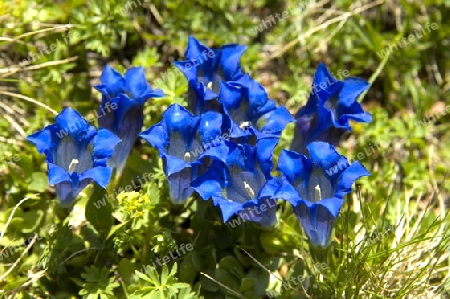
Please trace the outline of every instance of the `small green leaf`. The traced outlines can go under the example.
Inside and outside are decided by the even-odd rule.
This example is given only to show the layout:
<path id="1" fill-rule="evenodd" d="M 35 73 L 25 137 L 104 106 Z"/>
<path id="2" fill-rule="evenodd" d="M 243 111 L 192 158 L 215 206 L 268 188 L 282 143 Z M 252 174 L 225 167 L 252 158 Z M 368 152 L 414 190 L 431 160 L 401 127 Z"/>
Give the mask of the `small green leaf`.
<path id="1" fill-rule="evenodd" d="M 160 199 L 160 191 L 158 186 L 156 182 L 152 182 L 149 186 L 147 190 L 147 194 L 149 199 L 150 199 L 151 204 L 154 205 L 158 204 Z"/>
<path id="2" fill-rule="evenodd" d="M 254 285 L 256 284 L 257 280 L 256 278 L 243 278 L 241 281 L 241 285 L 239 289 L 240 292 L 243 293 L 252 290 Z"/>
<path id="3" fill-rule="evenodd" d="M 188 288 L 190 287 L 190 285 L 186 283 L 176 283 L 172 284 L 172 287 L 179 289 Z"/>
<path id="4" fill-rule="evenodd" d="M 168 268 L 166 264 L 164 264 L 163 267 L 161 275 L 161 285 L 165 285 L 167 282 L 168 276 L 169 278 L 169 273 Z"/>
<path id="5" fill-rule="evenodd" d="M 218 281 L 227 286 L 233 290 L 235 290 L 239 289 L 239 283 L 237 277 L 236 277 L 228 272 L 228 271 L 220 269 L 216 269 L 215 277 Z"/>
<path id="6" fill-rule="evenodd" d="M 222 269 L 226 270 L 240 279 L 244 276 L 244 270 L 242 266 L 240 264 L 235 258 L 231 256 L 227 256 L 221 260 L 219 264 L 219 268 Z"/>
<path id="7" fill-rule="evenodd" d="M 130 221 L 126 221 L 117 225 L 114 225 L 109 232 L 106 238 L 107 240 L 113 236 L 114 234 L 115 233 L 122 228 L 126 226 L 129 222 Z"/>

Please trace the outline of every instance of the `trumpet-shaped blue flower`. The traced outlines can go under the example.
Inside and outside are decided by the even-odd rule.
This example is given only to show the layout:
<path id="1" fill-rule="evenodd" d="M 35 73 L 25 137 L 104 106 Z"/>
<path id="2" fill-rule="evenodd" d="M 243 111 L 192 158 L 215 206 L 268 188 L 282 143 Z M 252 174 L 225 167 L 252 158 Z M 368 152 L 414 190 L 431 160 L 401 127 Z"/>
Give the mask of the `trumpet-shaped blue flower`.
<path id="1" fill-rule="evenodd" d="M 277 107 L 275 102 L 268 98 L 267 94 L 262 86 L 246 74 L 239 81 L 233 82 L 221 82 L 221 91 L 218 101 L 222 103 L 226 114 L 230 118 L 231 124 L 230 137 L 235 138 L 250 137 L 255 131 L 258 138 L 265 135 L 269 135 L 280 136 L 282 132 L 288 123 L 294 121 L 288 110 L 284 107 Z"/>
<path id="2" fill-rule="evenodd" d="M 277 169 L 282 173 L 281 186 L 277 194 L 283 194 L 283 198 L 287 200 L 292 204 L 295 214 L 300 221 L 310 239 L 312 244 L 319 245 L 324 247 L 328 245 L 332 229 L 335 221 L 344 202 L 343 198 L 347 193 L 351 192 L 354 181 L 363 176 L 369 176 L 370 174 L 361 163 L 357 162 L 350 165 L 346 158 L 338 153 L 332 145 L 324 142 L 313 142 L 307 146 L 311 159 L 305 156 L 292 151 L 283 150 L 279 157 Z"/>
<path id="3" fill-rule="evenodd" d="M 192 187 L 197 191 L 204 200 L 212 199 L 214 205 L 220 207 L 224 223 L 228 221 L 233 215 L 237 215 L 243 219 L 249 221 L 257 222 L 264 226 L 273 226 L 276 222 L 276 199 L 274 196 L 279 186 L 279 179 L 270 177 L 270 172 L 264 172 L 259 162 L 270 163 L 272 161 L 260 161 L 260 156 L 256 151 L 263 150 L 247 145 L 237 145 L 231 142 L 226 142 L 230 150 L 225 162 L 215 160 L 206 173 L 200 176 L 197 180 L 192 183 Z"/>
<path id="4" fill-rule="evenodd" d="M 204 102 L 218 97 L 220 90 L 220 81 L 232 81 L 237 80 L 242 77 L 243 73 L 239 64 L 242 54 L 246 51 L 246 46 L 235 44 L 224 45 L 219 49 L 211 49 L 205 46 L 198 41 L 194 37 L 190 36 L 188 42 L 188 46 L 184 56 L 189 60 L 183 61 L 178 61 L 174 63 L 176 67 L 182 71 L 189 83 L 189 108 L 194 114 L 198 114 L 202 113 L 204 106 Z"/>
<path id="5" fill-rule="evenodd" d="M 108 65 L 104 69 L 100 79 L 102 84 L 95 86 L 96 89 L 102 93 L 102 102 L 99 108 L 98 115 L 99 126 L 103 127 L 117 134 L 122 141 L 117 147 L 112 158 L 109 162 L 110 166 L 116 167 L 120 173 L 124 166 L 143 124 L 143 105 L 147 99 L 163 97 L 164 93 L 159 89 L 155 90 L 147 83 L 144 71 L 142 67 L 132 68 L 128 69 L 124 76 L 119 73 Z"/>
<path id="6" fill-rule="evenodd" d="M 224 160 L 227 154 L 227 148 L 221 145 L 227 138 L 227 134 L 223 132 L 223 124 L 222 115 L 214 111 L 207 112 L 201 116 L 194 116 L 183 107 L 177 104 L 173 104 L 164 112 L 162 121 L 143 132 L 139 135 L 153 146 L 158 149 L 159 154 L 163 161 L 164 170 L 169 182 L 170 195 L 173 202 L 178 203 L 184 203 L 192 193 L 191 183 L 199 174 L 203 170 L 202 161 L 208 157 L 221 160 Z"/>
<path id="7" fill-rule="evenodd" d="M 336 146 L 344 132 L 351 131 L 349 120 L 360 122 L 372 122 L 372 116 L 363 110 L 362 105 L 355 100 L 371 85 L 366 81 L 359 78 L 350 77 L 342 81 L 335 79 L 324 64 L 320 63 L 314 77 L 311 94 L 306 105 L 300 108 L 296 116 L 296 132 L 290 149 L 306 155 L 307 153 L 306 145 L 314 141 L 321 141 L 328 142 Z"/>
<path id="8" fill-rule="evenodd" d="M 48 165 L 49 177 L 49 184 L 55 184 L 57 195 L 64 205 L 70 204 L 83 189 L 92 181 L 96 182 L 101 188 L 106 188 L 110 180 L 112 169 L 106 166 L 107 160 L 113 155 L 114 149 L 120 140 L 117 136 L 108 130 L 101 128 L 97 131 L 94 127 L 89 125 L 87 121 L 76 111 L 66 107 L 56 118 L 56 123 L 52 124 L 37 132 L 27 137 L 27 140 L 34 144 L 39 152 L 45 154 Z"/>

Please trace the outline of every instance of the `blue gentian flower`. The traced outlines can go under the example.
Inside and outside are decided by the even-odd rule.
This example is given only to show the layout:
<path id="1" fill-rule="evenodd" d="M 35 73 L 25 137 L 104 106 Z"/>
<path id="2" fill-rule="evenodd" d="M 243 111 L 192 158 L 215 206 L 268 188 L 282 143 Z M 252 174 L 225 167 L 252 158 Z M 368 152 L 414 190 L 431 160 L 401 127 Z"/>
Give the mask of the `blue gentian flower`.
<path id="1" fill-rule="evenodd" d="M 177 104 L 173 104 L 164 112 L 162 121 L 143 132 L 139 135 L 143 138 L 158 150 L 160 156 L 163 160 L 163 167 L 169 183 L 170 197 L 174 203 L 184 203 L 193 192 L 190 184 L 199 175 L 199 171 L 203 170 L 202 166 L 203 162 L 207 157 L 222 160 L 224 160 L 227 154 L 227 148 L 221 145 L 228 138 L 226 133 L 223 132 L 223 124 L 222 115 L 216 112 L 211 111 L 207 112 L 201 116 L 194 116 L 183 107 Z"/>
<path id="2" fill-rule="evenodd" d="M 339 81 L 333 77 L 324 64 L 320 63 L 314 77 L 311 94 L 306 105 L 300 108 L 296 116 L 296 132 L 290 149 L 306 155 L 307 153 L 306 145 L 314 141 L 322 141 L 330 143 L 337 146 L 342 135 L 347 131 L 351 131 L 349 120 L 360 122 L 372 122 L 372 116 L 363 110 L 362 105 L 355 100 L 371 85 L 367 81 L 362 79 L 353 77 L 347 78 L 343 81 Z"/>
<path id="3" fill-rule="evenodd" d="M 96 182 L 101 188 L 106 188 L 110 180 L 112 169 L 106 165 L 109 158 L 113 155 L 114 149 L 120 140 L 117 136 L 108 130 L 101 128 L 98 131 L 92 126 L 76 111 L 66 107 L 60 114 L 56 116 L 56 123 L 52 124 L 37 132 L 27 137 L 27 140 L 34 144 L 39 152 L 45 154 L 48 165 L 49 177 L 49 183 L 55 185 L 58 197 L 64 205 L 71 204 L 78 194 L 92 181 Z"/>
<path id="4" fill-rule="evenodd" d="M 234 81 L 239 79 L 243 74 L 242 70 L 239 64 L 242 54 L 246 51 L 246 46 L 235 44 L 224 45 L 219 49 L 211 49 L 205 46 L 198 41 L 194 37 L 190 36 L 188 42 L 188 46 L 185 53 L 186 61 L 178 61 L 174 63 L 176 67 L 182 71 L 189 83 L 189 103 L 188 108 L 195 114 L 200 115 L 204 107 L 204 102 L 218 97 L 220 90 L 220 81 Z"/>
<path id="5" fill-rule="evenodd" d="M 153 90 L 151 86 L 147 83 L 143 67 L 129 68 L 123 76 L 108 65 L 104 69 L 100 79 L 102 84 L 95 86 L 96 89 L 102 93 L 102 102 L 98 111 L 98 118 L 99 126 L 110 130 L 119 136 L 122 141 L 118 146 L 109 162 L 110 166 L 116 167 L 120 173 L 124 166 L 134 144 L 141 130 L 143 123 L 143 105 L 147 99 L 163 97 L 164 93 L 159 89 Z"/>
<path id="6" fill-rule="evenodd" d="M 347 159 L 343 156 L 338 154 L 334 147 L 330 144 L 322 142 L 314 142 L 307 145 L 311 158 L 305 156 L 292 151 L 283 150 L 278 159 L 278 170 L 282 173 L 281 184 L 278 194 L 283 194 L 282 198 L 289 201 L 293 206 L 295 214 L 303 226 L 313 245 L 327 246 L 334 223 L 344 202 L 343 197 L 351 191 L 354 181 L 363 176 L 371 175 L 360 162 L 355 162 L 350 165 Z"/>
<path id="7" fill-rule="evenodd" d="M 277 107 L 275 102 L 269 98 L 264 88 L 247 74 L 234 82 L 221 82 L 221 92 L 218 101 L 223 104 L 225 114 L 230 118 L 231 124 L 230 138 L 240 138 L 253 135 L 256 132 L 257 137 L 264 135 L 280 136 L 287 124 L 294 121 L 294 119 L 286 108 L 281 106 Z"/>
<path id="8" fill-rule="evenodd" d="M 276 222 L 276 199 L 274 196 L 279 187 L 279 179 L 270 177 L 270 172 L 264 172 L 260 164 L 260 160 L 257 151 L 261 149 L 247 145 L 240 145 L 230 142 L 226 142 L 229 148 L 229 152 L 225 162 L 215 160 L 205 174 L 201 175 L 198 179 L 192 182 L 192 186 L 204 200 L 212 199 L 213 203 L 221 209 L 222 213 L 223 221 L 226 222 L 234 215 L 241 217 L 244 220 L 256 222 L 264 226 L 273 226 Z M 271 163 L 271 161 L 263 161 L 266 163 Z"/>

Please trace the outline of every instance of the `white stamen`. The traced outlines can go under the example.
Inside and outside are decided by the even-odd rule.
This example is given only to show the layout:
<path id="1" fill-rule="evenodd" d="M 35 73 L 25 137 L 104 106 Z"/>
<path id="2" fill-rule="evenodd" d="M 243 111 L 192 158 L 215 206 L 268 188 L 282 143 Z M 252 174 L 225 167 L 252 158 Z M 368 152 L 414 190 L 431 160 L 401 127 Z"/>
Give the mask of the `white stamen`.
<path id="1" fill-rule="evenodd" d="M 316 202 L 321 200 L 321 190 L 319 185 L 316 185 L 315 190 L 315 200 Z"/>
<path id="2" fill-rule="evenodd" d="M 255 195 L 254 191 L 252 189 L 248 183 L 244 181 L 244 186 L 249 196 L 253 198 Z"/>
<path id="3" fill-rule="evenodd" d="M 212 82 L 209 82 L 207 85 L 208 90 L 209 89 L 212 89 L 212 84 L 213 86 Z"/>
<path id="4" fill-rule="evenodd" d="M 243 130 L 247 127 L 251 126 L 252 124 L 251 122 L 245 121 L 246 122 L 241 122 L 240 124 L 240 128 Z"/>
<path id="5" fill-rule="evenodd" d="M 80 163 L 79 162 L 78 159 L 72 159 L 72 160 L 69 166 L 69 173 L 72 173 L 74 170 L 76 166 L 76 164 Z"/>
<path id="6" fill-rule="evenodd" d="M 187 162 L 190 162 L 191 156 L 189 152 L 186 152 L 184 156 L 184 160 Z"/>

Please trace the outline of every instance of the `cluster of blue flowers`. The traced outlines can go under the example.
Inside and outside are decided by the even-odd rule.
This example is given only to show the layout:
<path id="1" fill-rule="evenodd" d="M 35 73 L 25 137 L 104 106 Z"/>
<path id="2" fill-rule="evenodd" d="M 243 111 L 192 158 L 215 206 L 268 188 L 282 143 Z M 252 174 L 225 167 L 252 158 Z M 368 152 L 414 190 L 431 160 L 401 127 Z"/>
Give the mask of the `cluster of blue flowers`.
<path id="1" fill-rule="evenodd" d="M 121 172 L 138 134 L 158 150 L 168 182 L 171 201 L 182 204 L 195 192 L 205 200 L 211 199 L 221 210 L 224 223 L 234 216 L 252 215 L 246 219 L 269 227 L 276 223 L 276 205 L 278 198 L 289 201 L 313 245 L 327 246 L 335 220 L 344 202 L 343 197 L 351 191 L 354 180 L 371 174 L 358 161 L 350 165 L 347 159 L 335 150 L 343 133 L 352 130 L 348 121 L 371 122 L 371 115 L 365 112 L 356 100 L 369 86 L 367 81 L 356 78 L 348 78 L 343 81 L 336 80 L 324 65 L 320 64 L 315 75 L 313 85 L 322 87 L 312 92 L 305 106 L 300 108 L 294 119 L 285 107 L 278 106 L 267 94 L 263 87 L 241 69 L 240 60 L 247 47 L 241 45 L 231 44 L 212 50 L 190 36 L 185 56 L 188 60 L 174 62 L 188 80 L 188 108 L 173 103 L 164 113 L 160 122 L 141 133 L 143 118 L 143 104 L 147 99 L 165 96 L 162 91 L 153 89 L 148 85 L 142 68 L 130 68 L 123 77 L 107 65 L 96 89 L 102 93 L 102 101 L 99 110 L 114 104 L 118 109 L 101 118 L 98 131 L 85 121 L 61 139 L 56 132 L 83 118 L 77 112 L 67 108 L 56 117 L 57 123 L 29 136 L 28 140 L 35 144 L 40 153 L 46 153 L 49 169 L 49 182 L 56 185 L 59 198 L 64 202 L 71 202 L 82 189 L 92 180 L 104 188 L 109 182 L 113 167 Z M 274 175 L 273 154 L 283 130 L 289 122 L 296 122 L 294 139 L 289 150 L 282 150 L 278 160 L 278 175 Z"/>
<path id="2" fill-rule="evenodd" d="M 110 181 L 113 169 L 121 172 L 143 125 L 143 105 L 148 98 L 163 97 L 164 93 L 160 90 L 153 90 L 146 80 L 143 68 L 130 68 L 124 76 L 106 65 L 101 77 L 101 84 L 94 87 L 102 93 L 102 101 L 98 111 L 103 116 L 98 119 L 99 124 L 98 130 L 76 111 L 70 108 L 65 108 L 56 118 L 56 122 L 27 137 L 27 140 L 34 144 L 39 152 L 45 154 L 49 173 L 49 183 L 55 185 L 57 194 L 63 205 L 70 205 L 82 190 L 93 181 L 103 188 L 106 188 Z"/>

